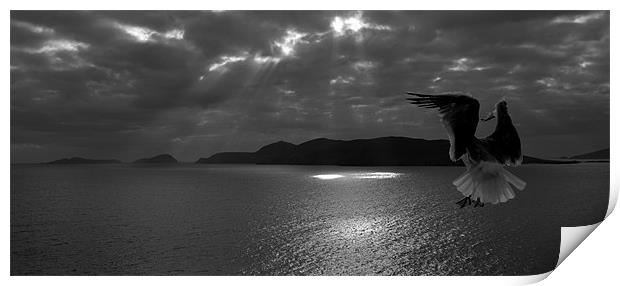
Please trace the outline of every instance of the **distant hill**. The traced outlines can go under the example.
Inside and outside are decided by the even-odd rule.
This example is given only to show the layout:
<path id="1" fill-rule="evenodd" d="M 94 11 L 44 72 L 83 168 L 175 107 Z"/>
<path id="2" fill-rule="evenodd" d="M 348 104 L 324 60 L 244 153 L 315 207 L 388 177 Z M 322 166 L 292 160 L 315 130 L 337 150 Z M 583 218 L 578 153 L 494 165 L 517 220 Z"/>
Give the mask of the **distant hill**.
<path id="1" fill-rule="evenodd" d="M 571 159 L 607 159 L 607 161 L 610 157 L 610 149 L 609 148 L 596 151 L 569 157 Z"/>
<path id="2" fill-rule="evenodd" d="M 306 165 L 339 165 L 362 166 L 432 165 L 449 166 L 462 166 L 461 162 L 452 162 L 448 156 L 449 140 L 429 140 L 404 137 L 381 137 L 372 139 L 340 140 L 335 140 L 324 138 L 315 139 L 297 145 L 281 141 L 267 145 L 254 152 L 228 152 L 218 153 L 206 158 L 201 158 L 195 163 L 218 164 L 283 164 Z M 524 156 L 524 163 L 551 163 L 555 164 L 572 163 L 577 163 L 577 161 L 570 161 L 548 160 Z"/>
<path id="3" fill-rule="evenodd" d="M 44 164 L 106 164 L 117 163 L 121 163 L 121 161 L 112 159 L 107 159 L 103 160 L 97 159 L 91 159 L 76 157 L 72 157 L 74 158 L 65 158 L 53 161 L 47 162 Z"/>
<path id="4" fill-rule="evenodd" d="M 568 159 L 559 160 L 543 159 L 527 156 L 523 156 L 523 164 L 570 164 L 579 163 L 579 161 L 575 160 L 566 160 Z"/>
<path id="5" fill-rule="evenodd" d="M 168 154 L 162 154 L 149 158 L 145 158 L 134 161 L 134 163 L 178 163 L 178 162 L 172 155 Z"/>

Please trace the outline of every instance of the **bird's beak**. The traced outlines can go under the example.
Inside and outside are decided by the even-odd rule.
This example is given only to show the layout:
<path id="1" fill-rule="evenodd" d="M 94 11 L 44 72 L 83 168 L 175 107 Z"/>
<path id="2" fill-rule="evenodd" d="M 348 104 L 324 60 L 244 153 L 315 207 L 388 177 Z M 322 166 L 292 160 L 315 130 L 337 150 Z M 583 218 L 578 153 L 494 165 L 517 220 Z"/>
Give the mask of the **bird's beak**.
<path id="1" fill-rule="evenodd" d="M 490 120 L 496 117 L 495 114 L 495 110 L 494 110 L 488 114 L 487 117 L 480 119 L 480 121 L 485 121 L 485 122 Z"/>

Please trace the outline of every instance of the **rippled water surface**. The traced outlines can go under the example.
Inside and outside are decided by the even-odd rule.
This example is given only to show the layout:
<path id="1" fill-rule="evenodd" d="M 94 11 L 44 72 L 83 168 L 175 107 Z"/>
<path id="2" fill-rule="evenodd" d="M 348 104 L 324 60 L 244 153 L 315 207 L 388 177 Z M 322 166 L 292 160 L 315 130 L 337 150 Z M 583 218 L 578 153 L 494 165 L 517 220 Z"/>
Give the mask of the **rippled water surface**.
<path id="1" fill-rule="evenodd" d="M 156 166 L 120 165 L 82 165 L 78 166 L 16 165 L 11 166 L 11 274 L 56 275 L 128 275 L 174 274 L 183 275 L 516 275 L 541 273 L 551 270 L 557 262 L 560 240 L 560 226 L 586 225 L 600 221 L 606 212 L 609 190 L 609 163 L 593 163 L 574 165 L 528 165 L 510 170 L 529 184 L 514 200 L 502 205 L 460 209 L 454 203 L 461 198 L 450 182 L 465 170 L 458 167 L 356 167 L 310 166 L 202 165 L 186 164 Z"/>

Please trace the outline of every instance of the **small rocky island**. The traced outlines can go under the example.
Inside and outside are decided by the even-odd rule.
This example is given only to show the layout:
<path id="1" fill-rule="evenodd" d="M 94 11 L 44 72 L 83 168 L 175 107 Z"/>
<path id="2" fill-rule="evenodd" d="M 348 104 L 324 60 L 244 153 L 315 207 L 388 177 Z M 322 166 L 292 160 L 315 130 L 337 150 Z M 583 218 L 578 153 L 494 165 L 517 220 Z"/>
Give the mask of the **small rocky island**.
<path id="1" fill-rule="evenodd" d="M 147 164 L 154 163 L 178 163 L 178 162 L 172 155 L 168 154 L 162 154 L 153 157 L 140 159 L 139 159 L 133 162 L 136 163 L 149 163 Z"/>
<path id="2" fill-rule="evenodd" d="M 570 159 L 587 160 L 609 160 L 610 158 L 610 150 L 611 149 L 607 148 L 605 149 L 599 150 L 592 152 L 587 153 L 573 156 L 568 158 Z"/>
<path id="3" fill-rule="evenodd" d="M 45 164 L 110 164 L 121 163 L 121 161 L 113 159 L 92 159 L 77 157 L 73 157 L 71 158 L 65 158 L 48 162 L 44 163 Z"/>

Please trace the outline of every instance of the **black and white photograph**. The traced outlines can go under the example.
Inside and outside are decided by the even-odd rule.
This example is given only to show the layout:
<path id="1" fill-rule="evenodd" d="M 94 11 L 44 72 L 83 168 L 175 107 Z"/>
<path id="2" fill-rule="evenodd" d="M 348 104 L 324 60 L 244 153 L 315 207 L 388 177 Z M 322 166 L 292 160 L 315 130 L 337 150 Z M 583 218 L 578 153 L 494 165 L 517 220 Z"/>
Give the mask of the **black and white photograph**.
<path id="1" fill-rule="evenodd" d="M 555 270 L 558 263 L 562 228 L 597 224 L 605 220 L 610 201 L 610 10 L 315 10 L 10 10 L 10 276 L 535 276 Z"/>

